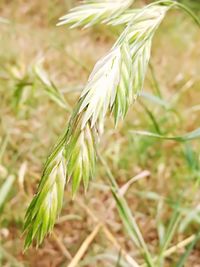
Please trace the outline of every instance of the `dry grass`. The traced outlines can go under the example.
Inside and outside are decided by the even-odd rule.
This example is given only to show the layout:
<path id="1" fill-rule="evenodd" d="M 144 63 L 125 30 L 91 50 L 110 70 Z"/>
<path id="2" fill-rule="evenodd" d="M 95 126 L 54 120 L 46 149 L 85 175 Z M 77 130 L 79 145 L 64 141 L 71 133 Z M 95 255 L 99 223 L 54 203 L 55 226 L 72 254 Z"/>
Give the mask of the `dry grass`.
<path id="1" fill-rule="evenodd" d="M 105 181 L 106 172 L 102 165 L 98 164 L 97 178 L 91 183 L 87 196 L 81 190 L 76 199 L 71 202 L 71 193 L 68 188 L 65 193 L 63 212 L 52 235 L 46 239 L 43 245 L 37 250 L 33 248 L 22 254 L 23 238 L 21 234 L 25 211 L 35 191 L 47 153 L 61 132 L 70 114 L 65 112 L 48 98 L 42 85 L 35 78 L 31 69 L 39 57 L 44 57 L 45 69 L 51 78 L 64 94 L 72 107 L 79 96 L 79 90 L 85 82 L 95 62 L 112 46 L 117 30 L 106 27 L 98 27 L 83 32 L 78 30 L 70 31 L 66 28 L 55 28 L 55 22 L 66 10 L 71 1 L 17 1 L 1 1 L 0 6 L 1 16 L 11 20 L 11 24 L 0 24 L 1 39 L 0 50 L 0 182 L 1 186 L 9 175 L 15 175 L 14 184 L 0 212 L 0 266 L 28 266 L 32 267 L 66 266 L 76 254 L 80 247 L 84 247 L 78 266 L 117 266 L 113 261 L 122 258 L 133 264 L 133 261 L 142 262 L 135 248 L 124 231 L 113 201 L 112 195 Z M 176 206 L 183 215 L 182 222 L 171 243 L 170 248 L 197 232 L 199 228 L 199 181 L 200 177 L 199 154 L 200 143 L 196 141 L 184 145 L 169 141 L 164 142 L 139 136 L 133 136 L 129 131 L 136 129 L 154 131 L 154 126 L 144 106 L 148 108 L 155 117 L 162 131 L 171 134 L 188 132 L 198 127 L 200 111 L 199 105 L 200 89 L 199 75 L 200 41 L 198 28 L 185 15 L 175 12 L 166 19 L 154 42 L 152 64 L 164 99 L 173 104 L 174 111 L 169 111 L 142 98 L 143 106 L 138 103 L 131 109 L 124 123 L 119 125 L 118 130 L 110 126 L 113 122 L 108 118 L 106 134 L 101 142 L 101 152 L 106 159 L 120 187 L 127 183 L 134 176 L 146 170 L 151 174 L 131 185 L 126 193 L 126 198 L 140 226 L 151 251 L 158 253 L 159 234 L 168 223 Z M 200 247 L 197 243 L 185 266 L 200 267 Z M 169 256 L 164 266 L 173 266 L 185 249 L 181 248 Z M 22 97 L 12 99 L 21 81 L 26 81 L 29 86 L 23 87 Z M 146 91 L 155 91 L 150 71 L 145 86 Z M 189 221 L 187 227 L 183 224 L 186 217 Z M 98 221 L 100 226 L 96 235 Z"/>

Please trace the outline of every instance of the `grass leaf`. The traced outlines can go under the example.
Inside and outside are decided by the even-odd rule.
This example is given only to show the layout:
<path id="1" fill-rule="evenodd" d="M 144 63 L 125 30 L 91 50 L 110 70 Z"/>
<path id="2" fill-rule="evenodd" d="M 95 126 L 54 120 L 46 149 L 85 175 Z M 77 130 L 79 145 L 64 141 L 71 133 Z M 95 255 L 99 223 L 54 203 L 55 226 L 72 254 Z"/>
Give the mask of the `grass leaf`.
<path id="1" fill-rule="evenodd" d="M 0 209 L 2 208 L 10 191 L 12 188 L 13 184 L 15 180 L 15 176 L 14 175 L 10 175 L 3 184 L 0 188 Z"/>
<path id="2" fill-rule="evenodd" d="M 192 251 L 197 242 L 199 241 L 200 237 L 200 231 L 196 236 L 192 243 L 186 248 L 185 254 L 184 252 L 183 256 L 182 254 L 179 260 L 175 266 L 176 267 L 184 267 L 187 260 L 187 259 Z"/>
<path id="3" fill-rule="evenodd" d="M 197 129 L 184 135 L 180 136 L 170 136 L 162 135 L 155 133 L 147 131 L 131 130 L 131 133 L 139 135 L 151 137 L 166 140 L 171 140 L 179 142 L 185 142 L 193 140 L 198 139 L 200 138 L 200 128 Z"/>
<path id="4" fill-rule="evenodd" d="M 154 266 L 152 257 L 151 256 L 149 252 L 145 242 L 138 226 L 133 216 L 132 215 L 130 210 L 124 198 L 121 196 L 113 189 L 112 191 L 115 201 L 116 201 L 116 205 L 118 209 L 119 214 L 126 230 L 130 237 L 134 243 L 136 245 L 140 248 L 141 248 L 144 254 L 144 256 L 148 265 L 148 266 L 152 267 Z"/>
<path id="5" fill-rule="evenodd" d="M 47 74 L 42 67 L 40 62 L 40 64 L 37 64 L 34 69 L 36 76 L 44 86 L 46 92 L 48 96 L 62 108 L 68 111 L 71 111 L 71 107 L 69 105 L 66 101 L 64 97 L 55 85 L 49 78 Z"/>
<path id="6" fill-rule="evenodd" d="M 165 235 L 163 239 L 163 242 L 161 246 L 160 257 L 162 258 L 163 255 L 165 251 L 169 247 L 170 243 L 174 236 L 176 230 L 180 221 L 181 217 L 180 213 L 179 212 L 175 210 L 172 215 L 167 229 Z"/>

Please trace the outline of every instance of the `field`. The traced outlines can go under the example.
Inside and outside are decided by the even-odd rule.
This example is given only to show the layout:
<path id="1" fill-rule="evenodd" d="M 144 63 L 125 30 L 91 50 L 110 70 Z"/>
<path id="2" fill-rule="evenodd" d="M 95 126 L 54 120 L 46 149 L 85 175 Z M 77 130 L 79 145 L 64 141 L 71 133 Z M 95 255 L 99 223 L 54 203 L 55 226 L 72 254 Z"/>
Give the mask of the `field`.
<path id="1" fill-rule="evenodd" d="M 98 148 L 101 158 L 97 162 L 97 168 L 94 179 L 91 181 L 87 192 L 81 187 L 73 201 L 70 183 L 66 186 L 63 208 L 52 233 L 47 237 L 39 248 L 32 247 L 23 253 L 24 238 L 23 227 L 25 213 L 36 191 L 47 156 L 58 137 L 63 131 L 92 69 L 97 60 L 106 54 L 112 46 L 122 29 L 120 26 L 114 27 L 99 25 L 84 30 L 78 29 L 71 29 L 67 26 L 56 27 L 57 20 L 76 4 L 73 0 L 33 1 L 17 0 L 13 1 L 0 0 L 0 7 L 0 267 L 48 267 L 75 266 L 98 267 L 118 266 L 130 267 L 133 259 L 141 266 L 145 266 L 144 259 L 124 227 L 119 215 L 110 187 L 108 177 L 111 172 L 118 185 L 141 231 L 148 248 L 152 255 L 161 255 L 159 267 L 200 267 L 200 234 L 199 230 L 200 218 L 200 144 L 199 139 L 184 141 L 184 136 L 198 128 L 200 120 L 200 30 L 188 15 L 181 10 L 170 11 L 155 36 L 148 70 L 142 94 L 131 107 L 124 121 L 120 121 L 116 128 L 111 115 L 107 117 L 105 129 Z M 200 6 L 197 1 L 185 1 L 199 17 Z M 51 92 L 52 84 L 64 97 L 64 106 Z M 46 83 L 40 79 L 37 68 L 43 69 L 47 78 Z M 183 138 L 164 140 L 163 136 L 171 137 L 178 136 Z M 136 5 L 143 5 L 146 1 L 138 1 Z M 153 132 L 160 137 L 146 135 Z"/>

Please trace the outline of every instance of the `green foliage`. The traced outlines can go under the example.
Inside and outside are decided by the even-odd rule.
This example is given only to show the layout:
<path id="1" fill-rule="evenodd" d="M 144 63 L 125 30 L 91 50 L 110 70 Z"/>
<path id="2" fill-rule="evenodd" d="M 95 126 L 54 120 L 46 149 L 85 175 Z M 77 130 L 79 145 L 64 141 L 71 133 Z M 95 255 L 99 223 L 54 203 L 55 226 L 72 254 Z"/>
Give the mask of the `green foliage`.
<path id="1" fill-rule="evenodd" d="M 152 137 L 160 139 L 169 140 L 173 140 L 179 142 L 185 142 L 193 140 L 198 139 L 200 138 L 200 128 L 197 129 L 193 131 L 188 133 L 181 136 L 169 136 L 161 135 L 159 134 L 146 131 L 135 131 L 137 130 L 132 131 L 132 133 L 140 135 L 149 136 L 147 137 Z"/>

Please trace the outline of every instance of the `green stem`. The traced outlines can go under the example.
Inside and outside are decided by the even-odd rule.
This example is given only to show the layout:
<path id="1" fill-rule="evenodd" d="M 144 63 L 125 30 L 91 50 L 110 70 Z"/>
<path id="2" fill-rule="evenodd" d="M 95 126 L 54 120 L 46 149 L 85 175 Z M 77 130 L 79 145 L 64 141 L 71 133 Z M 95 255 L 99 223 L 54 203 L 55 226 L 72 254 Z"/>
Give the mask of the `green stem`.
<path id="1" fill-rule="evenodd" d="M 200 19 L 193 13 L 195 12 L 193 12 L 186 6 L 180 3 L 176 2 L 176 6 L 177 6 L 182 9 L 188 14 L 189 14 L 196 24 L 200 27 Z"/>
<path id="2" fill-rule="evenodd" d="M 151 62 L 149 64 L 149 68 L 151 73 L 153 86 L 156 92 L 157 96 L 159 96 L 162 100 L 162 94 L 161 92 L 159 83 L 156 77 L 155 71 L 153 66 Z"/>
<path id="3" fill-rule="evenodd" d="M 156 119 L 154 115 L 153 114 L 142 101 L 138 100 L 141 106 L 143 107 L 147 114 L 150 118 L 153 124 L 155 129 L 158 134 L 162 134 L 162 132 L 160 128 L 159 124 Z"/>

